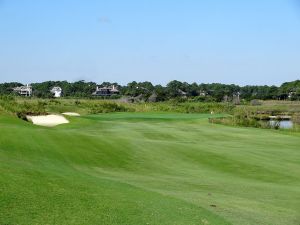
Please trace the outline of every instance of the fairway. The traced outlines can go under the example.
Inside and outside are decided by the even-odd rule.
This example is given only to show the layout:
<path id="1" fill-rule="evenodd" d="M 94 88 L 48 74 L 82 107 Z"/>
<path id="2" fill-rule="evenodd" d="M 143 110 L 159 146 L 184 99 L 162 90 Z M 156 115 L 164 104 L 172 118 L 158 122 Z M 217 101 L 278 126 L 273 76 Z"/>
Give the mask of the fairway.
<path id="1" fill-rule="evenodd" d="M 300 135 L 281 131 L 250 128 L 242 128 L 211 124 L 207 120 L 212 115 L 200 114 L 148 113 L 110 113 L 108 114 L 90 115 L 79 117 L 68 117 L 70 123 L 51 128 L 37 126 L 7 115 L 0 115 L 0 224 L 15 225 L 53 224 L 62 225 L 74 224 L 103 225 L 123 224 L 130 225 L 194 225 L 230 224 L 239 225 L 300 225 Z"/>

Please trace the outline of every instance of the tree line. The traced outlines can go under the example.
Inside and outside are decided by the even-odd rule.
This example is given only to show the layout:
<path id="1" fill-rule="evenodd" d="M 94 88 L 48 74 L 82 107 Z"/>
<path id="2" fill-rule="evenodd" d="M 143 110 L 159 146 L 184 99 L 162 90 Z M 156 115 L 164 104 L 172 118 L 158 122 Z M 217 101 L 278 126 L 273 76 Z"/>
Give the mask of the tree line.
<path id="1" fill-rule="evenodd" d="M 150 82 L 138 82 L 134 81 L 123 86 L 117 83 L 104 82 L 100 85 L 98 85 L 94 82 L 87 82 L 82 80 L 77 82 L 59 81 L 48 81 L 40 83 L 35 83 L 31 84 L 33 89 L 33 96 L 40 98 L 52 98 L 53 95 L 50 91 L 54 86 L 58 86 L 62 88 L 64 97 L 77 98 L 92 98 L 92 94 L 98 86 L 102 87 L 114 85 L 120 91 L 120 95 L 108 97 L 111 98 L 120 98 L 125 96 L 133 98 L 141 98 L 147 101 L 164 101 L 172 99 L 188 99 L 193 101 L 214 102 L 231 101 L 231 102 L 243 100 L 249 101 L 254 99 L 267 100 L 300 100 L 300 80 L 284 83 L 280 86 L 262 86 L 252 85 L 242 86 L 231 84 L 212 83 L 212 84 L 202 84 L 182 82 L 175 80 L 169 82 L 166 86 L 158 85 L 154 85 Z M 22 86 L 23 84 L 17 82 L 1 83 L 0 86 L 0 95 L 16 95 L 13 91 L 14 87 Z"/>

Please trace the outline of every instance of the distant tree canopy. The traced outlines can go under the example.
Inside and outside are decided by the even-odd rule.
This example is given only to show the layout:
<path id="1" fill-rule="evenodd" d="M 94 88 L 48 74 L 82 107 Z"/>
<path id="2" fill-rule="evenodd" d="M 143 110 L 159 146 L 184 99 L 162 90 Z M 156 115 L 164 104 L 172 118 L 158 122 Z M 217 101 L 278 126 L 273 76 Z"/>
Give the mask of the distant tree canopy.
<path id="1" fill-rule="evenodd" d="M 12 89 L 16 87 L 20 86 L 23 84 L 16 82 L 12 82 L 10 83 L 4 83 L 0 84 L 0 94 L 3 95 L 12 94 Z"/>
<path id="2" fill-rule="evenodd" d="M 139 82 L 133 81 L 124 86 L 120 85 L 117 83 L 104 82 L 98 86 L 95 82 L 87 82 L 82 80 L 77 82 L 57 81 L 48 81 L 40 83 L 32 83 L 33 92 L 33 96 L 40 98 L 50 98 L 54 96 L 50 91 L 53 87 L 58 86 L 62 88 L 64 97 L 89 98 L 91 97 L 97 86 L 103 87 L 112 86 L 114 85 L 120 92 L 120 96 L 127 96 L 134 97 L 141 96 L 145 99 L 149 98 L 154 99 L 154 95 L 157 101 L 163 101 L 173 99 L 190 99 L 194 101 L 215 101 L 219 102 L 224 101 L 234 101 L 234 99 L 243 99 L 249 101 L 254 99 L 269 100 L 300 100 L 300 80 L 283 83 L 280 87 L 274 86 L 253 86 L 249 85 L 245 86 L 231 85 L 217 83 L 207 84 L 188 83 L 175 80 L 169 82 L 166 86 L 158 85 L 154 85 L 150 82 Z M 23 85 L 17 82 L 12 82 L 10 83 L 4 83 L 0 84 L 0 95 L 13 95 L 13 88 Z"/>

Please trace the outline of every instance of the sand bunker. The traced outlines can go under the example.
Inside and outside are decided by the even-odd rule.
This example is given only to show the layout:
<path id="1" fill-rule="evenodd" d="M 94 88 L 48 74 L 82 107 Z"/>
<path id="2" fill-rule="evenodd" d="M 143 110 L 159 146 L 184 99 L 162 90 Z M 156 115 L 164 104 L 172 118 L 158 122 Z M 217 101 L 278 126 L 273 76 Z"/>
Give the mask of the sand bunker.
<path id="1" fill-rule="evenodd" d="M 80 114 L 79 113 L 71 112 L 66 112 L 62 113 L 63 115 L 72 116 L 80 116 Z"/>
<path id="2" fill-rule="evenodd" d="M 27 116 L 27 118 L 30 122 L 31 120 L 33 124 L 37 125 L 50 127 L 57 126 L 57 125 L 69 123 L 69 122 L 66 118 L 61 115 L 48 115 L 44 116 Z"/>

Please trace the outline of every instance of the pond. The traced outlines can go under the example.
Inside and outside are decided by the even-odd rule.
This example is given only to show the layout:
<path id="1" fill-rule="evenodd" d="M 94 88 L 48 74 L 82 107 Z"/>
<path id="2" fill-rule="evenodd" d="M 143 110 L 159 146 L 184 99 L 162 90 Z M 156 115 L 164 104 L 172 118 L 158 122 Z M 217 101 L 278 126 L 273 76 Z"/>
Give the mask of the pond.
<path id="1" fill-rule="evenodd" d="M 278 126 L 279 128 L 284 129 L 292 129 L 294 125 L 293 121 L 289 120 L 271 120 L 267 122 L 269 123 L 272 128 L 273 126 L 273 128 Z"/>

